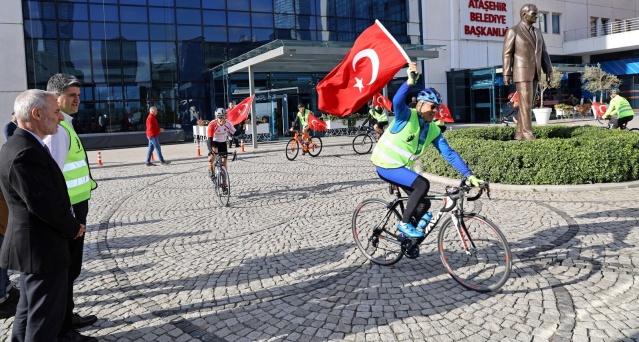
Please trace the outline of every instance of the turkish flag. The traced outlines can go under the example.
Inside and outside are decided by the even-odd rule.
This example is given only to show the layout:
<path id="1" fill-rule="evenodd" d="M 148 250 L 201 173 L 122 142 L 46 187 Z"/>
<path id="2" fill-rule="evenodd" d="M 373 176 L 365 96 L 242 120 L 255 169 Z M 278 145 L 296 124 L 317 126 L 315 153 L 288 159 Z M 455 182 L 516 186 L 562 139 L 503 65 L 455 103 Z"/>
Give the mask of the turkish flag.
<path id="1" fill-rule="evenodd" d="M 373 98 L 373 103 L 375 106 L 379 106 L 389 111 L 392 111 L 392 102 L 387 98 L 382 95 L 383 94 L 377 93 Z"/>
<path id="2" fill-rule="evenodd" d="M 314 116 L 313 114 L 309 113 L 308 118 L 308 125 L 312 130 L 319 131 L 326 131 L 327 129 L 327 124 L 323 121 Z"/>
<path id="3" fill-rule="evenodd" d="M 594 112 L 596 116 L 601 117 L 606 113 L 607 109 L 607 107 L 606 106 L 601 104 L 601 103 L 596 102 L 592 102 L 592 106 L 594 110 Z"/>
<path id="4" fill-rule="evenodd" d="M 253 99 L 255 95 L 252 95 L 241 102 L 232 109 L 227 112 L 227 121 L 231 122 L 233 126 L 237 124 L 246 120 L 250 111 Z"/>
<path id="5" fill-rule="evenodd" d="M 355 112 L 392 80 L 396 73 L 411 61 L 403 49 L 380 22 L 376 19 L 375 24 L 363 31 L 341 63 L 328 74 L 316 87 L 318 94 L 318 108 L 325 112 L 336 116 L 343 117 Z"/>
<path id="6" fill-rule="evenodd" d="M 449 109 L 446 105 L 442 103 L 442 104 L 439 105 L 439 110 L 437 114 L 436 115 L 436 119 L 441 121 L 449 123 L 454 122 L 454 120 Z"/>

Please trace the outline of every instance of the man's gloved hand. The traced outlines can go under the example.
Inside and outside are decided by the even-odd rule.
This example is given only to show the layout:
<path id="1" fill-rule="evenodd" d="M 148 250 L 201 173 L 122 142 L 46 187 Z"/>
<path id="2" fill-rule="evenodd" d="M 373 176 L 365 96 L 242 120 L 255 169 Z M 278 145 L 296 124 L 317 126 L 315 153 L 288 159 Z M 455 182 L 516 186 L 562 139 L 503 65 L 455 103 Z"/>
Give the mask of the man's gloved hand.
<path id="1" fill-rule="evenodd" d="M 410 85 L 415 85 L 417 81 L 419 78 L 420 74 L 416 71 L 411 70 L 411 68 L 408 68 L 407 71 L 408 78 L 407 83 Z"/>
<path id="2" fill-rule="evenodd" d="M 607 115 L 604 114 L 602 117 L 602 118 L 608 120 L 606 119 L 610 119 L 612 115 L 609 114 Z"/>
<path id="3" fill-rule="evenodd" d="M 481 183 L 484 183 L 484 181 L 480 179 L 479 179 L 473 175 L 472 175 L 467 179 L 471 185 L 475 187 L 479 187 Z"/>

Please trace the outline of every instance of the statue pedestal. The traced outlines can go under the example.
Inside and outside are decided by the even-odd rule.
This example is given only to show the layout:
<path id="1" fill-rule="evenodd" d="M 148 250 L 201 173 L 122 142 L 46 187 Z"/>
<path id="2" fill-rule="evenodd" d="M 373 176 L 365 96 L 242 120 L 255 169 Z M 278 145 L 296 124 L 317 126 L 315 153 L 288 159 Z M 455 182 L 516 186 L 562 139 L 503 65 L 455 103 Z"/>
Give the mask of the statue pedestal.
<path id="1" fill-rule="evenodd" d="M 537 108 L 532 110 L 535 116 L 535 120 L 538 126 L 539 125 L 547 125 L 549 121 L 550 115 L 552 111 L 552 108 Z"/>

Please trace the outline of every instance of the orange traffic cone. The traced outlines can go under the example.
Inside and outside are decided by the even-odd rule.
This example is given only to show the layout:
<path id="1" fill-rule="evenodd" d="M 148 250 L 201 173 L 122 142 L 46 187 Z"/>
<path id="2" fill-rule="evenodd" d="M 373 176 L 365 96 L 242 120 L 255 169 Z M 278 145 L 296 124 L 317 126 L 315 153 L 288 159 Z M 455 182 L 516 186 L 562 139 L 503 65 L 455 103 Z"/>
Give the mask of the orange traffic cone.
<path id="1" fill-rule="evenodd" d="M 101 152 L 100 151 L 96 152 L 98 153 L 98 157 L 97 164 L 99 166 L 103 166 L 101 155 Z"/>
<path id="2" fill-rule="evenodd" d="M 241 152 L 245 152 L 245 148 L 244 141 L 242 138 L 241 143 Z"/>
<path id="3" fill-rule="evenodd" d="M 198 140 L 197 147 L 197 155 L 198 157 L 201 156 L 200 143 Z"/>

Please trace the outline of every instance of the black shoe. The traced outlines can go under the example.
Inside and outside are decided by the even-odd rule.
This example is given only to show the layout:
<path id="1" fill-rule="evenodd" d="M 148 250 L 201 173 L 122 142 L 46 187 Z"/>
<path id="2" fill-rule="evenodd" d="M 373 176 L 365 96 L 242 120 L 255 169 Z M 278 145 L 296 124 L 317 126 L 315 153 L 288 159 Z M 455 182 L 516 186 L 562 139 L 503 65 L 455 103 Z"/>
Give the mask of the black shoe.
<path id="1" fill-rule="evenodd" d="M 14 298 L 6 298 L 4 302 L 0 303 L 0 319 L 6 319 L 14 316 L 16 312 L 16 308 L 18 303 L 18 301 L 13 299 Z"/>
<path id="2" fill-rule="evenodd" d="M 85 316 L 83 317 L 75 313 L 74 312 L 72 319 L 72 328 L 77 329 L 85 327 L 91 325 L 97 321 L 97 317 L 95 315 L 91 315 Z"/>
<path id="3" fill-rule="evenodd" d="M 150 163 L 146 163 L 147 168 L 148 167 L 157 166 L 155 164 L 148 162 Z"/>
<path id="4" fill-rule="evenodd" d="M 170 161 L 165 161 L 160 163 L 165 166 L 166 166 L 170 164 L 172 162 Z"/>
<path id="5" fill-rule="evenodd" d="M 60 336 L 58 341 L 63 342 L 98 342 L 97 338 L 83 335 L 75 329 L 72 329 L 68 331 L 64 335 Z"/>

